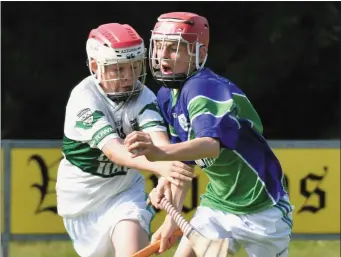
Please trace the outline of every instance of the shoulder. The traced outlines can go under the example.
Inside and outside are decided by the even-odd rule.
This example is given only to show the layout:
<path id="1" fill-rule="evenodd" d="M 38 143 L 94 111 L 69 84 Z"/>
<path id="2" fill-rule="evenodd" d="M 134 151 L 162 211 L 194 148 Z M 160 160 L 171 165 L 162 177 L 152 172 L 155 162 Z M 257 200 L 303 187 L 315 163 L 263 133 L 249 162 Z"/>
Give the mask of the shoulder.
<path id="1" fill-rule="evenodd" d="M 156 96 L 155 94 L 150 88 L 145 85 L 144 84 L 143 90 L 141 92 L 140 97 L 144 99 L 145 99 L 148 98 L 146 99 L 153 97 L 151 98 L 155 98 Z"/>
<path id="2" fill-rule="evenodd" d="M 142 108 L 146 105 L 150 104 L 151 103 L 156 103 L 156 97 L 154 92 L 146 86 L 144 86 L 141 92 L 138 97 L 133 103 L 137 108 Z"/>
<path id="3" fill-rule="evenodd" d="M 157 102 L 156 97 L 153 91 L 146 86 L 143 86 L 143 88 L 138 97 L 131 101 L 127 104 L 127 108 L 129 108 L 133 110 L 132 113 L 136 113 L 140 114 L 144 112 L 145 110 L 150 109 L 155 109 L 157 105 Z"/>
<path id="4" fill-rule="evenodd" d="M 158 90 L 157 94 L 157 98 L 159 102 L 162 102 L 169 98 L 170 93 L 170 89 L 163 86 Z"/>
<path id="5" fill-rule="evenodd" d="M 91 102 L 95 102 L 97 98 L 96 93 L 96 86 L 94 81 L 92 77 L 90 76 L 81 81 L 81 82 L 72 89 L 69 98 L 69 103 L 75 102 L 77 103 L 90 101 Z"/>
<path id="6" fill-rule="evenodd" d="M 86 78 L 73 88 L 70 94 L 66 107 L 65 114 L 67 118 L 73 119 L 84 115 L 97 114 L 103 117 L 106 109 L 105 103 L 98 93 L 96 93 L 97 88 L 95 83 L 92 78 Z"/>
<path id="7" fill-rule="evenodd" d="M 188 102 L 195 98 L 206 98 L 211 99 L 215 101 L 226 101 L 232 98 L 232 93 L 229 80 L 218 75 L 207 68 L 205 68 L 190 78 L 186 83 L 183 88 L 182 93 L 184 99 Z"/>

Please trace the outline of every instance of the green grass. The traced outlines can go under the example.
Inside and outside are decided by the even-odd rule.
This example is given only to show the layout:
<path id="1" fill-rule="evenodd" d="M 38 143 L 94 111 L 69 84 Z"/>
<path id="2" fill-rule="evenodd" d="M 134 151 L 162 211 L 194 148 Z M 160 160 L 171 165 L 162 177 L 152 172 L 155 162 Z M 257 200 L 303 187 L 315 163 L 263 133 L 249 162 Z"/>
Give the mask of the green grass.
<path id="1" fill-rule="evenodd" d="M 14 242 L 10 244 L 10 257 L 77 257 L 77 255 L 74 251 L 71 242 L 55 242 Z M 340 257 L 340 241 L 309 241 L 297 240 L 291 242 L 289 257 Z M 168 257 L 172 257 L 175 251 L 175 247 L 174 247 L 168 251 L 164 254 L 158 256 Z M 237 257 L 245 257 L 247 256 L 243 251 L 234 256 Z"/>

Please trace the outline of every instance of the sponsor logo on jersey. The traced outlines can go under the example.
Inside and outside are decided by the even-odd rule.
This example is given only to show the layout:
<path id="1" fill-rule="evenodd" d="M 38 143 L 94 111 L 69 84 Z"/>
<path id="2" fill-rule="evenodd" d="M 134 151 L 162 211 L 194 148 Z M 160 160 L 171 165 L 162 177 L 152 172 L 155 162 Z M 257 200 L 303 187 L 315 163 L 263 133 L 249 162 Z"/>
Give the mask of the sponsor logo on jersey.
<path id="1" fill-rule="evenodd" d="M 91 147 L 94 147 L 95 145 L 99 145 L 97 144 L 108 135 L 114 133 L 114 132 L 113 128 L 109 125 L 106 126 L 95 133 L 90 144 Z"/>
<path id="2" fill-rule="evenodd" d="M 184 114 L 182 114 L 178 116 L 178 119 L 179 123 L 183 130 L 188 131 L 189 127 L 189 123 L 188 123 L 186 118 Z"/>

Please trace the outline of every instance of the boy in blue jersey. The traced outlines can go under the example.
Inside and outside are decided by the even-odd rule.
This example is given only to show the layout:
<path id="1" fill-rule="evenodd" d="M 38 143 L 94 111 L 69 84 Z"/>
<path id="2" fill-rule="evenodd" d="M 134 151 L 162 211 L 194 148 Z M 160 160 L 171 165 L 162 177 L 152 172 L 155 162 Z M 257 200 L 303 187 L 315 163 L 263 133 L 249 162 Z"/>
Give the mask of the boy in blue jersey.
<path id="1" fill-rule="evenodd" d="M 193 13 L 176 12 L 160 15 L 152 33 L 149 58 L 151 71 L 155 79 L 163 85 L 157 96 L 159 106 L 166 122 L 168 123 L 172 144 L 156 148 L 147 132 L 133 132 L 126 138 L 125 143 L 134 156 L 144 155 L 151 161 L 164 161 L 168 160 L 193 161 L 200 166 L 209 179 L 206 191 L 201 197 L 201 203 L 190 223 L 207 238 L 230 238 L 230 252 L 236 252 L 240 245 L 244 247 L 250 257 L 287 257 L 292 227 L 292 208 L 285 187 L 285 181 L 281 165 L 262 135 L 263 128 L 259 116 L 246 96 L 237 86 L 227 79 L 220 76 L 204 66 L 206 60 L 209 40 L 209 26 L 206 18 Z M 153 240 L 162 238 L 161 252 L 167 249 L 170 245 L 166 243 L 177 226 L 168 216 L 163 225 L 154 235 Z M 173 203 L 181 210 L 184 197 L 188 190 L 188 186 L 181 189 L 172 186 Z M 179 257 L 196 256 L 184 236 L 175 255 Z M 153 205 L 159 208 L 158 203 L 168 185 L 163 180 L 153 192 L 152 201 Z"/>

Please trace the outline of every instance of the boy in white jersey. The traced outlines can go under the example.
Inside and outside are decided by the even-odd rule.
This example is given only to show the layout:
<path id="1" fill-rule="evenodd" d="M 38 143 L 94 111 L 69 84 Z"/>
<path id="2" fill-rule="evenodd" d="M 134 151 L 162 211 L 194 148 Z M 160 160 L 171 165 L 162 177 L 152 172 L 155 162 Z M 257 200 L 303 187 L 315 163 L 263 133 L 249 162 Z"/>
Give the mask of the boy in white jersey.
<path id="1" fill-rule="evenodd" d="M 56 186 L 58 214 L 63 217 L 65 227 L 73 241 L 76 252 L 83 257 L 100 257 L 109 256 L 128 257 L 148 244 L 149 226 L 154 213 L 145 203 L 145 181 L 139 171 L 144 170 L 163 177 L 175 184 L 180 184 L 193 178 L 192 168 L 178 161 L 150 162 L 144 157 L 133 160 L 123 143 L 124 137 L 136 129 L 150 134 L 156 145 L 168 144 L 167 132 L 154 95 L 143 83 L 146 75 L 145 58 L 145 47 L 142 39 L 131 26 L 125 24 L 112 23 L 102 25 L 90 32 L 86 45 L 90 71 L 92 75 L 84 79 L 72 91 L 66 109 L 62 151 L 64 157 L 59 166 Z"/>
<path id="2" fill-rule="evenodd" d="M 206 191 L 201 197 L 200 205 L 190 223 L 207 238 L 229 238 L 229 247 L 231 252 L 236 252 L 239 246 L 243 246 L 250 257 L 287 257 L 292 225 L 292 210 L 285 187 L 285 181 L 281 165 L 262 135 L 263 129 L 260 118 L 245 94 L 232 82 L 220 76 L 204 66 L 206 60 L 209 41 L 209 25 L 206 18 L 190 12 L 175 12 L 161 15 L 155 25 L 150 42 L 149 62 L 153 76 L 162 86 L 157 95 L 158 103 L 165 120 L 169 126 L 172 145 L 155 146 L 147 133 L 135 132 L 126 137 L 125 143 L 131 151 L 139 149 L 132 157 L 144 155 L 152 161 L 170 160 L 195 161 L 209 179 Z M 162 241 L 160 252 L 164 251 L 170 244 L 166 245 L 172 230 L 177 229 L 175 224 L 168 216 L 165 222 L 153 237 L 154 241 L 160 237 Z M 195 255 L 186 238 L 183 238 L 175 255 L 177 257 L 194 257 Z M 187 187 L 181 192 L 174 186 L 172 190 L 174 204 L 180 209 Z M 159 183 L 156 193 L 157 197 L 152 197 L 152 203 L 158 208 L 158 202 L 163 195 L 165 183 Z"/>

